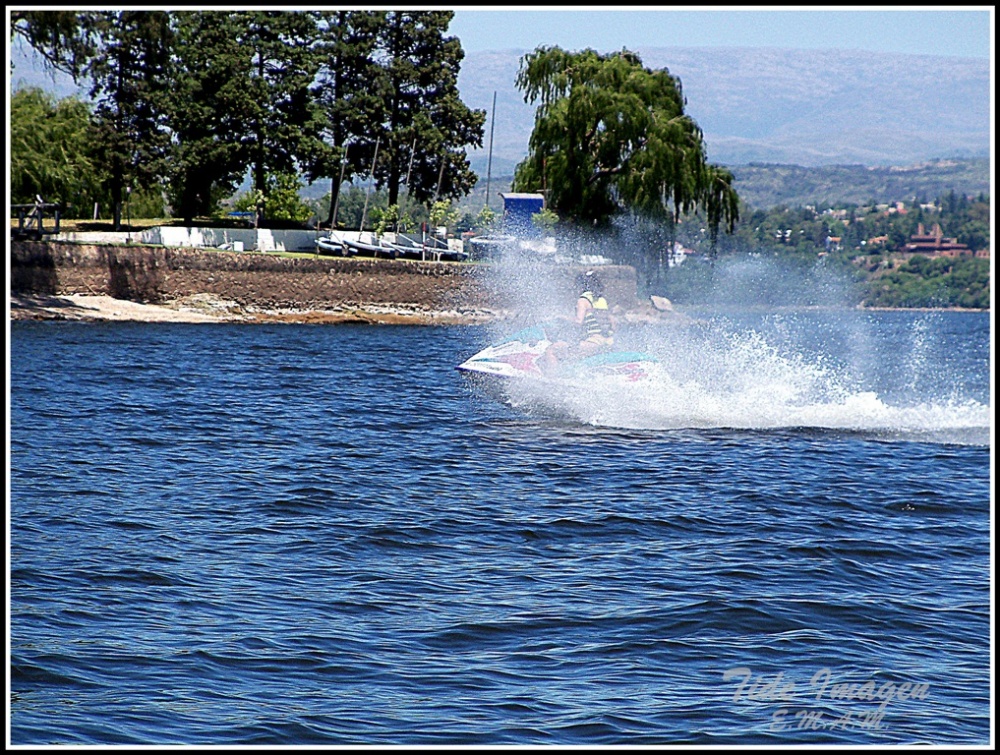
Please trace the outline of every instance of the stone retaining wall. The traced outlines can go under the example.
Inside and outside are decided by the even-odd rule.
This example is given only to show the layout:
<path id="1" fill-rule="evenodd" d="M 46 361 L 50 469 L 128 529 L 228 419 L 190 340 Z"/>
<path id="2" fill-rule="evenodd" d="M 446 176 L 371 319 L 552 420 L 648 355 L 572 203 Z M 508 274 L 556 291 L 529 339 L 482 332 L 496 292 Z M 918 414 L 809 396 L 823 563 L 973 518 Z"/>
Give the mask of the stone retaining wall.
<path id="1" fill-rule="evenodd" d="M 496 287 L 490 265 L 353 258 L 289 258 L 265 254 L 138 246 L 102 246 L 52 242 L 21 241 L 11 243 L 11 292 L 22 294 L 102 294 L 133 301 L 160 303 L 198 294 L 212 294 L 245 306 L 270 309 L 333 309 L 345 307 L 398 306 L 430 310 L 493 309 L 516 308 L 519 293 L 509 286 Z M 611 301 L 629 308 L 636 304 L 636 272 L 629 266 L 605 266 L 600 269 Z M 568 308 L 576 294 L 573 279 L 582 267 L 550 268 L 546 276 Z M 538 283 L 529 276 L 517 285 L 529 288 Z"/>

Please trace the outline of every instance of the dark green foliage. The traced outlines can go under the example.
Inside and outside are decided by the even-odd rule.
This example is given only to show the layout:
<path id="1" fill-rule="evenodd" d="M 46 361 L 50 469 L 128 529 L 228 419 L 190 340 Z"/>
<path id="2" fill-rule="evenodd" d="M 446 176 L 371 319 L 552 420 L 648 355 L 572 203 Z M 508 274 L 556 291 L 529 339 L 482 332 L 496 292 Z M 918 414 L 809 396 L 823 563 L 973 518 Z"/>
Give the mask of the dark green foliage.
<path id="1" fill-rule="evenodd" d="M 340 190 L 336 218 L 336 227 L 344 229 L 360 229 L 362 218 L 365 213 L 366 193 L 368 194 L 365 224 L 367 230 L 371 230 L 373 211 L 383 211 L 388 207 L 387 196 L 385 190 L 377 190 L 345 184 Z M 331 195 L 327 194 L 315 204 L 315 213 L 321 217 L 329 217 L 332 211 Z"/>
<path id="2" fill-rule="evenodd" d="M 389 205 L 399 203 L 400 186 L 409 177 L 407 192 L 416 202 L 426 203 L 441 198 L 456 198 L 469 192 L 478 179 L 471 170 L 464 148 L 470 144 L 481 148 L 486 111 L 469 109 L 460 99 L 457 84 L 459 69 L 464 55 L 458 38 L 445 36 L 453 11 L 392 11 L 387 14 L 380 39 L 380 47 L 384 57 L 381 90 L 384 94 L 380 151 L 375 173 L 380 186 L 387 188 Z"/>
<path id="3" fill-rule="evenodd" d="M 990 291 L 989 259 L 966 256 L 955 258 L 914 255 L 907 262 L 899 253 L 922 222 L 927 233 L 935 223 L 940 225 L 944 236 L 973 241 L 972 251 L 989 249 L 989 197 L 982 193 L 975 198 L 950 191 L 933 202 L 885 205 L 836 207 L 821 211 L 810 207 L 778 207 L 767 210 L 746 211 L 732 234 L 719 240 L 720 260 L 749 257 L 780 262 L 786 277 L 796 278 L 794 270 L 823 269 L 836 274 L 847 288 L 843 297 L 873 306 L 946 307 L 988 308 Z M 682 267 L 671 269 L 666 277 L 666 295 L 679 301 L 707 295 L 703 275 L 695 273 L 698 260 L 706 259 L 710 246 L 697 218 L 685 218 L 677 227 L 676 237 L 685 247 L 702 252 L 704 256 L 690 258 Z"/>
<path id="4" fill-rule="evenodd" d="M 168 170 L 169 194 L 174 214 L 190 224 L 195 216 L 212 216 L 220 199 L 231 196 L 242 180 L 250 155 L 249 123 L 256 106 L 250 95 L 249 81 L 251 61 L 238 41 L 242 30 L 238 18 L 227 12 L 178 12 L 173 14 L 175 37 L 173 52 L 172 87 L 173 97 L 167 102 L 168 122 L 173 133 L 174 147 Z"/>
<path id="5" fill-rule="evenodd" d="M 309 182 L 325 177 L 331 178 L 330 201 L 324 218 L 327 225 L 333 222 L 333 212 L 342 183 L 365 177 L 371 166 L 373 143 L 372 135 L 380 132 L 382 105 L 385 95 L 381 68 L 375 60 L 379 32 L 385 21 L 385 11 L 340 11 L 315 11 L 317 39 L 313 49 L 317 58 L 318 72 L 316 84 L 312 88 L 312 95 L 321 109 L 319 138 L 314 144 L 315 150 L 306 156 L 304 164 Z"/>
<path id="6" fill-rule="evenodd" d="M 872 279 L 864 286 L 866 305 L 888 307 L 958 307 L 988 309 L 990 305 L 990 260 L 977 258 L 929 258 L 917 256 L 899 268 Z"/>
<path id="7" fill-rule="evenodd" d="M 321 111 L 309 91 L 319 67 L 311 49 L 316 36 L 316 20 L 313 15 L 299 12 L 273 11 L 248 11 L 233 14 L 241 25 L 239 43 L 250 57 L 250 72 L 247 84 L 252 104 L 248 117 L 248 136 L 254 189 L 266 195 L 268 173 L 285 173 L 295 171 L 300 157 L 314 153 L 319 136 Z"/>
<path id="8" fill-rule="evenodd" d="M 458 96 L 457 77 L 463 54 L 459 39 L 445 35 L 452 11 L 250 11 L 20 11 L 12 14 L 12 35 L 32 45 L 53 67 L 90 80 L 96 105 L 90 130 L 92 175 L 104 179 L 118 226 L 123 203 L 132 193 L 166 191 L 177 213 L 190 222 L 195 216 L 214 214 L 218 201 L 232 191 L 250 168 L 254 190 L 265 198 L 275 176 L 304 172 L 309 181 L 329 177 L 334 195 L 343 182 L 367 176 L 379 144 L 375 179 L 396 204 L 403 181 L 414 203 L 466 195 L 476 182 L 464 150 L 481 144 L 485 112 L 469 110 Z"/>
<path id="9" fill-rule="evenodd" d="M 13 11 L 10 17 L 12 38 L 21 38 L 43 57 L 47 64 L 72 76 L 75 81 L 79 81 L 95 51 L 98 16 L 96 12 L 50 11 Z"/>
<path id="10" fill-rule="evenodd" d="M 159 183 L 164 173 L 170 145 L 170 137 L 166 123 L 166 101 L 170 94 L 169 57 L 172 41 L 168 14 L 157 11 L 110 11 L 97 14 L 96 26 L 100 43 L 87 69 L 92 82 L 91 95 L 97 102 L 94 112 L 99 158 L 107 172 L 107 186 L 114 208 L 114 223 L 117 229 L 120 225 L 122 204 L 128 192 L 135 188 L 148 190 Z"/>
<path id="11" fill-rule="evenodd" d="M 685 113 L 680 81 L 666 70 L 644 69 L 638 56 L 627 50 L 605 56 L 592 50 L 569 53 L 557 47 L 541 47 L 523 57 L 516 84 L 525 92 L 525 102 L 539 102 L 527 159 L 518 166 L 514 179 L 515 191 L 544 191 L 548 207 L 577 225 L 607 225 L 613 216 L 630 211 L 650 217 L 677 219 L 700 208 L 705 212 L 713 241 L 721 223 L 731 229 L 738 216 L 738 199 L 728 170 L 707 163 L 701 128 Z"/>

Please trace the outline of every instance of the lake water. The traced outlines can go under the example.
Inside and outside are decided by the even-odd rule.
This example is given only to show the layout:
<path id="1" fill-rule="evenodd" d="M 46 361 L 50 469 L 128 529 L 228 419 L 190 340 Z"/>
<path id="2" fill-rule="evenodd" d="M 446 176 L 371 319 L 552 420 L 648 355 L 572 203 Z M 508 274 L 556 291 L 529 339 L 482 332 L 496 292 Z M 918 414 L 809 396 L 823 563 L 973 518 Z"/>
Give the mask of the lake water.
<path id="1" fill-rule="evenodd" d="M 941 312 L 703 312 L 705 323 L 685 328 L 633 328 L 623 339 L 660 355 L 667 370 L 647 386 L 512 394 L 505 403 L 480 395 L 453 368 L 494 336 L 486 327 L 278 326 L 15 322 L 10 327 L 10 744 L 393 745 L 560 744 L 987 744 L 991 737 L 991 392 L 989 315 Z"/>

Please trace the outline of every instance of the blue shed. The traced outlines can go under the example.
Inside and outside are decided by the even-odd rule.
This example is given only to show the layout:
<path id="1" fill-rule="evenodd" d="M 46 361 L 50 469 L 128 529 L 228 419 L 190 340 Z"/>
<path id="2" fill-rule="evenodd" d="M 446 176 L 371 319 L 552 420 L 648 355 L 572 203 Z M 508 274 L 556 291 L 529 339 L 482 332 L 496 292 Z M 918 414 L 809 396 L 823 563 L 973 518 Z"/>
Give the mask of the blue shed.
<path id="1" fill-rule="evenodd" d="M 539 193 L 500 193 L 504 203 L 502 220 L 503 232 L 511 234 L 525 236 L 535 235 L 539 233 L 539 229 L 532 221 L 532 215 L 541 212 L 544 206 L 544 196 Z"/>

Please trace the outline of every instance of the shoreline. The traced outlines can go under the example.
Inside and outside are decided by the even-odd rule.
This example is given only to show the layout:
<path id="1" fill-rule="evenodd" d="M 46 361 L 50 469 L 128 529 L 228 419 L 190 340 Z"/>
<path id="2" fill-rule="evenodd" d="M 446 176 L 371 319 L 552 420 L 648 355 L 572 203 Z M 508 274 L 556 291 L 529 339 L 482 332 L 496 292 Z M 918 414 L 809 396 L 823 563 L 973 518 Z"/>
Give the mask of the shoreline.
<path id="1" fill-rule="evenodd" d="M 512 319 L 515 313 L 485 308 L 429 309 L 412 306 L 374 304 L 336 307 L 331 309 L 285 308 L 267 308 L 248 306 L 210 294 L 197 294 L 161 304 L 142 303 L 99 294 L 46 295 L 42 294 L 9 294 L 9 321 L 141 322 L 154 323 L 330 324 L 419 325 L 479 325 Z M 857 307 L 864 311 L 913 311 L 983 313 L 989 314 L 991 310 L 960 308 L 919 308 Z M 626 315 L 626 321 L 641 322 L 687 319 L 685 315 L 674 311 L 675 317 L 649 316 L 645 313 L 631 312 Z"/>
<path id="2" fill-rule="evenodd" d="M 432 310 L 415 307 L 376 305 L 339 307 L 331 309 L 262 308 L 247 306 L 209 294 L 189 296 L 162 304 L 150 304 L 121 299 L 102 294 L 43 295 L 39 294 L 10 294 L 8 300 L 11 321 L 36 320 L 44 321 L 186 323 L 245 323 L 332 324 L 355 323 L 363 324 L 474 325 L 507 319 L 510 314 L 501 310 L 475 309 Z"/>
<path id="3" fill-rule="evenodd" d="M 495 289 L 482 267 L 437 262 L 331 258 L 302 259 L 212 250 L 168 249 L 139 246 L 129 248 L 49 242 L 17 242 L 11 245 L 11 278 L 8 293 L 9 320 L 46 320 L 212 323 L 354 323 L 444 325 L 477 324 L 516 319 L 520 299 L 517 290 Z M 669 301 L 654 296 L 639 298 L 635 268 L 610 264 L 601 270 L 609 298 L 622 306 L 626 323 L 683 322 L 697 317 L 701 307 L 697 302 L 675 309 Z M 544 281 L 553 291 L 553 308 L 573 307 L 573 277 L 586 266 L 547 268 Z M 958 308 L 922 308 L 917 311 L 990 311 Z M 871 311 L 890 311 L 903 308 L 873 307 Z M 532 284 L 528 279 L 517 284 L 523 288 Z M 854 311 L 870 308 L 851 306 Z"/>

